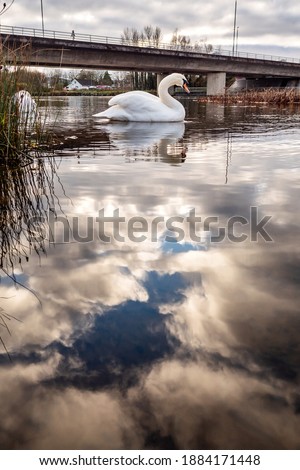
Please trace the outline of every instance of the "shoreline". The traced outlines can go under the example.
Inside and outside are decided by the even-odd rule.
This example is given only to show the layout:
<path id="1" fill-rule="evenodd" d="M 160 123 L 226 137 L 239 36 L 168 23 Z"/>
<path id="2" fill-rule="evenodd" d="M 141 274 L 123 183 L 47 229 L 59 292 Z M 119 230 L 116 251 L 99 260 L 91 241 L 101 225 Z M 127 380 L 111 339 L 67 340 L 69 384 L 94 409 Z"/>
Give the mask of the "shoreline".
<path id="1" fill-rule="evenodd" d="M 232 105 L 266 105 L 270 104 L 281 105 L 300 105 L 300 89 L 291 88 L 285 89 L 270 89 L 272 88 L 256 90 L 254 89 L 231 93 L 230 94 L 227 90 L 224 95 L 201 96 L 189 96 L 200 103 L 211 103 Z M 68 91 L 64 90 L 44 92 L 40 94 L 40 97 L 55 96 L 53 97 L 66 96 L 88 96 L 111 97 L 130 91 L 130 90 L 119 90 L 78 90 Z M 149 90 L 148 93 L 156 94 L 154 90 Z"/>

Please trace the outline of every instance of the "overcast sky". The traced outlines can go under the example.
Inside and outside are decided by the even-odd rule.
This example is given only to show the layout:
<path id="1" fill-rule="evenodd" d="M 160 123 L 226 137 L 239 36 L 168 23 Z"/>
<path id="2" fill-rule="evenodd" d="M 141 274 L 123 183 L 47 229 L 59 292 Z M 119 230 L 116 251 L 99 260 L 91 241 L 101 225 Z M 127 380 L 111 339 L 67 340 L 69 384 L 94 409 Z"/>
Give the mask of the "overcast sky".
<path id="1" fill-rule="evenodd" d="M 163 34 L 163 42 L 168 42 L 174 30 L 178 28 L 180 34 L 187 34 L 193 42 L 206 39 L 208 43 L 225 48 L 232 48 L 233 26 L 235 0 L 212 0 L 208 1 L 192 0 L 185 2 L 181 0 L 148 0 L 144 2 L 140 0 L 42 0 L 43 5 L 45 29 L 64 31 L 72 31 L 112 37 L 120 37 L 125 27 L 134 27 L 140 30 L 146 25 L 160 26 Z M 300 21 L 300 0 L 237 0 L 237 7 L 238 45 L 239 49 L 257 52 L 270 52 L 274 46 L 274 53 L 298 57 L 300 53 L 300 33 L 299 29 Z M 41 0 L 15 0 L 13 4 L 5 14 L 0 17 L 2 25 L 8 25 L 41 28 Z M 8 0 L 7 7 L 12 2 Z"/>

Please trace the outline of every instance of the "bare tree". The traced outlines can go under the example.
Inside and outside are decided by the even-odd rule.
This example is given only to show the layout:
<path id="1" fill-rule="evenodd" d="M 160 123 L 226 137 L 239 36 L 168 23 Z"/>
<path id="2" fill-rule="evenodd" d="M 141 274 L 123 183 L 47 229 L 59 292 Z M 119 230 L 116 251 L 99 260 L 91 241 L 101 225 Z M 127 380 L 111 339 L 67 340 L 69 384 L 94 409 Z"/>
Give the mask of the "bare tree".
<path id="1" fill-rule="evenodd" d="M 161 29 L 157 25 L 154 29 L 151 25 L 146 25 L 143 30 L 139 31 L 135 28 L 130 28 L 126 27 L 123 31 L 121 38 L 122 42 L 137 45 L 143 44 L 146 40 L 150 46 L 151 45 L 158 47 L 160 43 L 162 38 L 162 34 Z"/>
<path id="2" fill-rule="evenodd" d="M 209 44 L 205 43 L 205 52 L 207 53 L 211 53 L 213 52 L 213 48 L 212 44 Z"/>
<path id="3" fill-rule="evenodd" d="M 171 44 L 176 47 L 178 46 L 181 48 L 185 48 L 191 45 L 191 40 L 189 36 L 179 34 L 178 29 L 179 28 L 176 28 L 173 33 L 172 39 L 171 40 Z"/>
<path id="4" fill-rule="evenodd" d="M 131 31 L 131 39 L 133 43 L 133 44 L 138 45 L 140 40 L 140 34 L 138 30 L 134 28 L 132 28 Z"/>
<path id="5" fill-rule="evenodd" d="M 154 31 L 152 35 L 154 44 L 154 46 L 159 47 L 160 44 L 162 39 L 162 32 L 160 27 L 156 26 Z"/>
<path id="6" fill-rule="evenodd" d="M 199 42 L 197 41 L 194 45 L 194 50 L 197 51 L 207 53 L 212 53 L 213 49 L 213 48 L 212 44 L 207 43 L 207 39 L 205 37 L 203 40 L 202 38 Z"/>
<path id="7" fill-rule="evenodd" d="M 123 31 L 122 35 L 121 36 L 121 40 L 126 43 L 131 41 L 131 32 L 129 28 L 127 26 Z"/>
<path id="8" fill-rule="evenodd" d="M 144 32 L 149 45 L 150 46 L 152 42 L 154 31 L 153 32 L 153 27 L 150 25 L 148 25 L 144 27 Z"/>

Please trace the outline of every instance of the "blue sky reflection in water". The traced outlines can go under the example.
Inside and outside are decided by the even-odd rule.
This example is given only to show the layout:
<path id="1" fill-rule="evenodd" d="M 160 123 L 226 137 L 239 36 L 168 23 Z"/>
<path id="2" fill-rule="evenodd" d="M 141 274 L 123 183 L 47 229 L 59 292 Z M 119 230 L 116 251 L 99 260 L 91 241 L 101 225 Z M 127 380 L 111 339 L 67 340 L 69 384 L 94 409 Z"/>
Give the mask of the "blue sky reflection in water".
<path id="1" fill-rule="evenodd" d="M 1 307 L 23 322 L 10 321 L 11 336 L 0 330 L 13 360 L 11 364 L 2 350 L 0 374 L 1 421 L 0 448 L 31 449 L 134 449 L 139 448 L 220 449 L 292 449 L 300 446 L 299 339 L 299 171 L 300 115 L 296 110 L 234 107 L 229 108 L 186 101 L 188 118 L 185 124 L 166 125 L 102 124 L 89 117 L 107 103 L 99 98 L 52 99 L 53 110 L 61 109 L 58 130 L 63 144 L 57 152 L 53 204 L 60 217 L 68 217 L 68 225 L 61 221 L 55 224 L 55 243 L 48 246 L 46 257 L 29 256 L 29 261 L 15 270 L 25 284 L 39 294 L 43 310 L 29 290 L 16 288 L 4 279 L 0 285 Z M 150 224 L 155 217 L 186 217 L 193 208 L 202 219 L 216 215 L 220 222 L 211 225 L 212 236 L 234 216 L 249 218 L 251 206 L 258 207 L 259 216 L 272 215 L 267 228 L 274 241 L 266 243 L 259 235 L 257 241 L 250 241 L 249 226 L 235 225 L 235 236 L 245 229 L 248 239 L 242 243 L 233 243 L 226 237 L 221 243 L 210 243 L 206 233 L 201 243 L 195 243 L 189 236 L 185 219 L 185 238 L 177 243 L 166 240 L 167 228 L 161 223 L 156 241 L 151 241 L 150 233 L 142 243 L 133 242 L 123 229 L 125 242 L 115 240 L 104 244 L 99 238 L 96 224 L 87 230 L 87 217 L 94 221 L 103 207 L 108 215 L 116 209 L 127 218 L 141 216 Z M 79 243 L 73 238 L 75 223 L 81 236 L 92 233 L 91 242 Z M 72 227 L 69 243 L 63 243 L 63 228 Z M 107 235 L 113 228 L 107 224 Z"/>

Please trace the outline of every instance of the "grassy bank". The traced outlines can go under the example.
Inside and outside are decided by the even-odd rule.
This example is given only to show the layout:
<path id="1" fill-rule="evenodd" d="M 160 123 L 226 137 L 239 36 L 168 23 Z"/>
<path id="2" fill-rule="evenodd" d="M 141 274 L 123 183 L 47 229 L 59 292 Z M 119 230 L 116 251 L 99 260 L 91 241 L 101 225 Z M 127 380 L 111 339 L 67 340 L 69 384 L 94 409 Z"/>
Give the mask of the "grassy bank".
<path id="1" fill-rule="evenodd" d="M 296 105 L 300 104 L 300 90 L 293 88 L 288 88 L 286 89 L 276 89 L 250 90 L 234 93 L 225 93 L 224 95 L 208 96 L 199 98 L 198 102 L 211 102 L 225 104 L 232 104 L 253 105 L 258 104 L 281 105 Z"/>

